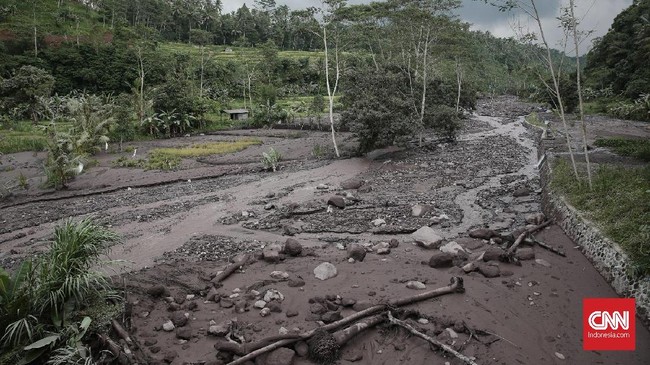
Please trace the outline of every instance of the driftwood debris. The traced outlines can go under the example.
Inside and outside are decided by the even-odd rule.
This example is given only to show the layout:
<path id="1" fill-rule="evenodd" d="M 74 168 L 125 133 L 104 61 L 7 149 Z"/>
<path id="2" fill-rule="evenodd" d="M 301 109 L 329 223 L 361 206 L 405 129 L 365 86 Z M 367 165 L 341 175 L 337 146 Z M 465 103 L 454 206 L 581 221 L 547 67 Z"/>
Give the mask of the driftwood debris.
<path id="1" fill-rule="evenodd" d="M 517 261 L 513 257 L 513 255 L 519 245 L 524 241 L 526 237 L 539 231 L 550 225 L 553 222 L 550 220 L 548 220 L 543 223 L 539 225 L 530 228 L 526 230 L 518 236 L 513 245 L 509 247 L 507 251 L 501 256 L 501 261 L 508 262 L 512 262 Z"/>
<path id="2" fill-rule="evenodd" d="M 423 339 L 427 341 L 436 347 L 454 356 L 467 364 L 472 365 L 478 365 L 477 363 L 468 357 L 460 353 L 451 347 L 417 330 L 405 322 L 404 322 L 393 317 L 391 312 L 389 310 L 388 314 L 388 318 L 389 322 L 393 324 L 403 328 L 414 335 Z"/>
<path id="3" fill-rule="evenodd" d="M 556 254 L 563 257 L 567 257 L 565 252 L 561 250 L 551 246 L 543 242 L 538 240 L 534 237 L 532 237 L 532 241 L 536 244 L 543 248 Z"/>
<path id="4" fill-rule="evenodd" d="M 268 339 L 263 339 L 256 343 L 244 345 L 241 347 L 233 346 L 232 344 L 220 343 L 215 344 L 215 349 L 222 351 L 228 351 L 238 354 L 247 354 L 240 358 L 229 363 L 229 365 L 237 365 L 242 364 L 263 354 L 284 346 L 294 343 L 301 340 L 308 340 L 320 330 L 333 331 L 345 326 L 363 319 L 369 316 L 377 314 L 390 308 L 400 307 L 447 294 L 458 293 L 464 293 L 463 279 L 459 277 L 452 277 L 449 285 L 444 287 L 425 292 L 414 296 L 394 300 L 386 304 L 379 304 L 356 313 L 342 319 L 319 328 L 308 331 L 296 336 L 294 335 L 290 338 L 284 338 L 276 341 L 269 344 Z M 347 332 L 352 335 L 356 334 L 352 328 Z M 364 326 L 359 323 L 359 328 Z M 340 336 L 344 336 L 345 331 Z"/>
<path id="5" fill-rule="evenodd" d="M 217 285 L 230 276 L 235 271 L 240 268 L 248 262 L 250 257 L 249 255 L 244 255 L 234 262 L 230 264 L 220 273 L 214 277 L 211 281 L 213 284 Z"/>

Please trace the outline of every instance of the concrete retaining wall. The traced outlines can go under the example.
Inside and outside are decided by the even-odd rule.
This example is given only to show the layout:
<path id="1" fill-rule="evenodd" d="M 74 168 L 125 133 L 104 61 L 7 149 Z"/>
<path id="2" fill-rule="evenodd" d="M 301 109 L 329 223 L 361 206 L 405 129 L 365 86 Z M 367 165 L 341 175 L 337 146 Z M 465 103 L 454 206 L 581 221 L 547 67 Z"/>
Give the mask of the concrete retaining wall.
<path id="1" fill-rule="evenodd" d="M 550 185 L 554 157 L 552 152 L 547 151 L 545 147 L 547 141 L 541 141 L 539 137 L 541 134 L 540 129 L 525 123 L 530 130 L 535 132 L 538 137 L 538 153 L 540 157 L 546 155 L 546 159 L 540 171 L 540 178 L 542 186 L 542 209 L 547 216 L 552 218 L 581 249 L 584 254 L 619 295 L 625 297 L 632 297 L 636 299 L 637 311 L 637 316 L 643 321 L 646 326 L 650 326 L 650 275 L 640 277 L 633 275 L 632 265 L 628 256 L 617 243 L 610 240 L 589 220 L 562 197 L 554 193 Z"/>

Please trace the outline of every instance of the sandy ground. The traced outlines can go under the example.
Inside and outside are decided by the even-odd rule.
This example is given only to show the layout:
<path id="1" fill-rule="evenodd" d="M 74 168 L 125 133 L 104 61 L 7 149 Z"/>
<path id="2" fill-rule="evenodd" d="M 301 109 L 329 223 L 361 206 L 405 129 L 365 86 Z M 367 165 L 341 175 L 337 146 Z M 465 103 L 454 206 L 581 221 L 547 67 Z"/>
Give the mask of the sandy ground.
<path id="1" fill-rule="evenodd" d="M 650 333 L 641 326 L 637 327 L 637 352 L 585 352 L 581 350 L 582 297 L 615 297 L 615 293 L 562 232 L 555 225 L 538 234 L 537 238 L 567 252 L 566 258 L 535 247 L 535 258 L 543 261 L 524 261 L 521 266 L 479 259 L 482 253 L 499 245 L 496 241 L 468 239 L 468 231 L 488 227 L 505 236 L 526 225 L 525 218 L 540 211 L 537 155 L 532 136 L 522 125 L 519 117 L 538 108 L 508 99 L 481 102 L 477 115 L 468 121 L 458 144 L 429 143 L 425 148 L 404 150 L 391 148 L 360 157 L 333 160 L 313 157 L 314 145 L 328 146 L 328 133 L 285 131 L 237 131 L 216 135 L 137 143 L 138 155 L 150 148 L 255 136 L 265 143 L 235 154 L 183 162 L 182 169 L 169 173 L 111 168 L 111 161 L 121 154 L 98 155 L 99 166 L 80 176 L 67 191 L 54 193 L 32 187 L 0 203 L 0 264 L 7 268 L 45 248 L 54 225 L 67 217 L 91 216 L 122 234 L 124 242 L 112 248 L 111 258 L 127 261 L 116 270 L 126 272 L 132 316 L 131 329 L 153 359 L 179 364 L 197 364 L 216 360 L 215 343 L 223 339 L 207 333 L 210 326 L 236 320 L 235 330 L 248 342 L 285 331 L 315 329 L 318 318 L 311 314 L 312 300 L 329 295 L 363 302 L 379 302 L 415 294 L 405 283 L 417 279 L 431 289 L 447 285 L 452 275 L 464 278 L 466 293 L 445 296 L 409 307 L 414 326 L 472 356 L 481 364 L 650 364 Z M 343 363 L 378 364 L 460 363 L 433 350 L 423 341 L 390 327 L 379 327 L 355 338 L 343 348 Z M 224 268 L 227 259 L 239 253 L 259 251 L 262 247 L 284 242 L 290 234 L 304 246 L 302 255 L 271 264 L 259 259 L 225 281 L 223 287 L 211 292 L 210 275 Z M 428 225 L 447 242 L 458 242 L 465 252 L 455 258 L 453 268 L 437 269 L 424 265 L 437 249 L 428 250 L 412 245 L 411 232 Z M 363 262 L 349 263 L 345 248 L 353 244 L 372 246 L 394 239 L 400 244 L 386 255 L 369 252 Z M 271 288 L 283 293 L 284 300 L 277 305 L 281 311 L 262 318 L 254 303 Z M 277 174 L 263 171 L 258 160 L 261 152 L 273 146 L 286 158 Z M 14 154 L 10 160 L 37 181 L 40 155 Z M 338 268 L 338 276 L 322 282 L 313 276 L 314 267 L 328 261 Z M 168 333 L 160 328 L 177 311 L 189 314 L 189 323 Z M 477 271 L 466 273 L 460 268 L 474 259 L 500 276 L 489 278 Z M 273 271 L 288 272 L 290 280 L 303 279 L 303 285 L 289 286 L 289 281 L 270 278 Z M 147 290 L 161 284 L 174 300 L 152 297 Z M 333 197 L 345 199 L 346 209 L 328 208 L 327 201 Z M 227 306 L 234 289 L 242 314 Z M 353 178 L 364 182 L 360 189 L 342 189 Z M 342 144 L 351 150 L 355 144 L 349 134 L 341 134 Z M 421 217 L 413 217 L 411 207 L 418 204 L 427 209 Z M 330 303 L 343 317 L 355 311 Z M 294 364 L 310 363 L 304 357 L 296 356 Z M 272 364 L 260 358 L 257 363 Z"/>

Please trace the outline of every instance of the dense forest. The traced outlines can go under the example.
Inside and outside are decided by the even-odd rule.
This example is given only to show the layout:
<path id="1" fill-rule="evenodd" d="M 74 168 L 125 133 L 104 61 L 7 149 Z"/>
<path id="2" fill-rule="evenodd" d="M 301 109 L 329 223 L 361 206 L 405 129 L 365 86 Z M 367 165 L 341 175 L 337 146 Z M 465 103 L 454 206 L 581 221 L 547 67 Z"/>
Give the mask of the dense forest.
<path id="1" fill-rule="evenodd" d="M 532 42 L 497 38 L 488 33 L 470 30 L 470 26 L 452 14 L 461 4 L 454 0 L 417 1 L 399 0 L 352 5 L 340 0 L 326 0 L 322 7 L 296 10 L 276 5 L 274 0 L 258 0 L 251 9 L 245 5 L 230 14 L 222 13 L 219 0 L 190 0 L 14 1 L 4 1 L 0 7 L 0 77 L 0 105 L 2 124 L 10 128 L 23 119 L 42 124 L 59 123 L 47 133 L 61 137 L 64 130 L 72 140 L 83 137 L 84 143 L 74 143 L 77 155 L 90 155 L 97 144 L 108 141 L 120 142 L 145 137 L 170 137 L 225 127 L 220 110 L 244 107 L 252 112 L 251 126 L 268 126 L 308 118 L 319 120 L 326 112 L 341 114 L 341 128 L 348 128 L 361 137 L 361 151 L 420 135 L 424 129 L 435 129 L 440 137 L 453 139 L 460 125 L 463 110 L 472 110 L 477 95 L 512 94 L 554 103 L 544 86 L 546 76 L 544 48 Z M 638 1 L 617 19 L 611 32 L 600 41 L 586 59 L 587 100 L 597 101 L 600 111 L 647 120 L 648 68 L 641 67 L 647 48 L 635 46 L 646 43 L 648 1 Z M 568 113 L 575 107 L 575 59 L 551 48 L 549 58 L 565 70 L 561 83 Z M 46 148 L 44 137 L 25 140 L 1 140 L 3 153 Z"/>

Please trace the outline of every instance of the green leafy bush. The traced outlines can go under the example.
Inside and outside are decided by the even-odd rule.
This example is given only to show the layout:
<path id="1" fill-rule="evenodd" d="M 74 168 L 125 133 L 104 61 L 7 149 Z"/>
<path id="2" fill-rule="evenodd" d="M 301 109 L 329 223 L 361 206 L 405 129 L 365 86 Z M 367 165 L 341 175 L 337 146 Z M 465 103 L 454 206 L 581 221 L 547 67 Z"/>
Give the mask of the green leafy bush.
<path id="1" fill-rule="evenodd" d="M 270 148 L 268 152 L 263 152 L 262 155 L 262 163 L 265 169 L 270 170 L 271 170 L 276 173 L 278 165 L 281 159 L 282 158 L 280 153 L 276 150 L 274 148 Z"/>

